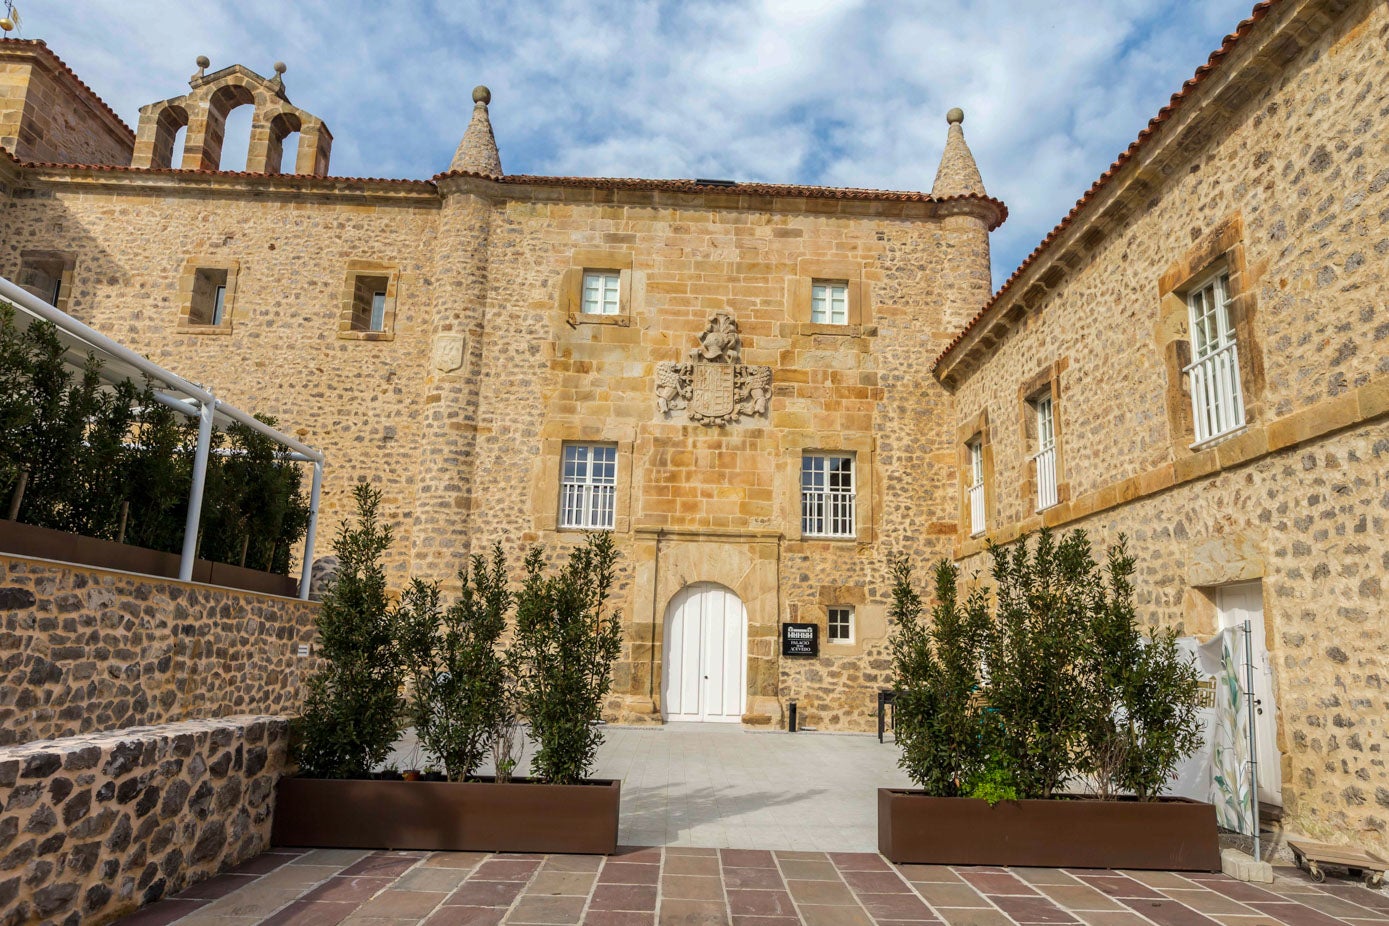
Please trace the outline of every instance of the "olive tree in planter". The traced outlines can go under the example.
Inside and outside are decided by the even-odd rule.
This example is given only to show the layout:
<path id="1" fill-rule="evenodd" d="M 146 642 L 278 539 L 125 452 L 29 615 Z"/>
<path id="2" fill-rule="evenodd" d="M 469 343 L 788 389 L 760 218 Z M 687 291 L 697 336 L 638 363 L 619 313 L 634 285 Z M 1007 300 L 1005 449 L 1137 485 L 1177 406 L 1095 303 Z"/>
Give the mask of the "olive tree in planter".
<path id="1" fill-rule="evenodd" d="M 392 529 L 379 518 L 381 491 L 365 484 L 355 486 L 356 524 L 342 524 L 333 547 L 340 561 L 337 579 L 324 596 L 318 618 L 318 648 L 323 668 L 309 682 L 297 753 L 302 771 L 308 777 L 334 779 L 364 778 L 385 759 L 401 731 L 403 677 L 382 558 L 391 543 Z"/>
<path id="2" fill-rule="evenodd" d="M 1163 780 L 1197 742 L 1195 669 L 1184 662 L 1170 630 L 1143 641 L 1133 615 L 1132 560 L 1121 545 L 1110 552 L 1107 583 L 1082 531 L 1074 531 L 1058 540 L 1045 530 L 1032 545 L 1024 536 L 1011 551 L 991 546 L 993 589 L 969 593 L 962 620 L 956 570 L 945 564 L 937 568 L 936 624 L 924 631 L 915 616 L 909 573 L 899 570 L 894 613 L 898 625 L 894 637 L 897 697 L 913 716 L 903 715 L 903 765 L 924 791 L 879 789 L 879 843 L 881 852 L 898 863 L 967 864 L 1215 870 L 1221 866 L 1213 806 L 1199 802 L 1157 798 Z M 967 705 L 943 679 L 950 653 L 966 653 L 972 665 L 980 625 L 984 660 L 976 699 Z M 1100 797 L 1060 793 L 1061 786 L 1083 774 L 1106 776 Z M 952 729 L 966 729 L 977 715 L 977 741 L 962 740 Z M 929 706 L 944 715 L 935 719 L 916 716 Z M 970 784 L 970 767 L 982 767 L 983 775 Z M 1114 799 L 1118 787 L 1132 792 L 1124 800 Z M 990 800 L 951 796 L 973 792 Z"/>
<path id="3" fill-rule="evenodd" d="M 620 645 L 619 615 L 606 609 L 617 556 L 609 534 L 592 535 L 554 575 L 547 575 L 542 554 L 536 549 L 527 557 L 524 585 L 517 595 L 514 639 L 504 659 L 497 646 L 512 598 L 505 588 L 506 564 L 496 547 L 490 565 L 476 557 L 458 603 L 441 611 L 438 586 L 414 581 L 388 623 L 398 635 L 414 686 L 409 710 L 427 750 L 447 765 L 450 782 L 284 780 L 280 785 L 273 837 L 279 844 L 449 850 L 561 853 L 615 853 L 621 782 L 587 780 L 602 734 L 596 727 Z M 532 779 L 505 780 L 517 706 L 522 710 L 537 746 Z M 498 750 L 499 778 L 493 781 L 468 778 L 489 745 Z M 383 666 L 398 654 L 383 648 L 376 653 Z M 344 813 L 342 807 L 369 807 L 369 813 Z"/>

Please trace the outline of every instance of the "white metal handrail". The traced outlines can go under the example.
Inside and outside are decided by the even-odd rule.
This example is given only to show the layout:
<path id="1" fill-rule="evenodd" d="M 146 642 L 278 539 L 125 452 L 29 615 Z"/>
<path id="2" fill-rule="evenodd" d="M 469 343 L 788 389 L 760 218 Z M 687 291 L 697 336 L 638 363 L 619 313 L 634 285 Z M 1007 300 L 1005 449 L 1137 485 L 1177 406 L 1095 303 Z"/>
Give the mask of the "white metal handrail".
<path id="1" fill-rule="evenodd" d="M 272 427 L 241 410 L 217 399 L 212 392 L 156 364 L 142 355 L 45 302 L 11 281 L 0 276 L 0 297 L 32 316 L 52 323 L 71 349 L 103 355 L 161 385 L 155 396 L 161 403 L 185 415 L 199 418 L 199 437 L 195 456 L 179 573 L 180 581 L 191 581 L 212 430 L 218 417 L 243 424 L 292 451 L 292 458 L 313 463 L 309 521 L 306 529 L 304 558 L 298 597 L 308 599 L 323 471 L 325 460 L 323 453 Z M 103 369 L 103 377 L 110 381 L 128 379 L 126 375 Z"/>
<path id="2" fill-rule="evenodd" d="M 802 534 L 808 536 L 841 537 L 853 537 L 856 531 L 855 508 L 855 493 L 851 490 L 822 490 L 802 489 Z"/>
<path id="3" fill-rule="evenodd" d="M 1055 505 L 1058 501 L 1056 462 L 1056 449 L 1054 445 L 1046 447 L 1033 456 L 1036 463 L 1037 485 L 1037 510 L 1041 510 Z"/>
<path id="4" fill-rule="evenodd" d="M 1244 427 L 1245 421 L 1240 383 L 1237 344 L 1232 341 L 1187 365 L 1184 370 L 1190 377 L 1195 436 L 1194 447 Z"/>
<path id="5" fill-rule="evenodd" d="M 985 532 L 986 527 L 986 518 L 984 486 L 982 482 L 969 487 L 968 491 L 971 525 L 971 537 Z"/>

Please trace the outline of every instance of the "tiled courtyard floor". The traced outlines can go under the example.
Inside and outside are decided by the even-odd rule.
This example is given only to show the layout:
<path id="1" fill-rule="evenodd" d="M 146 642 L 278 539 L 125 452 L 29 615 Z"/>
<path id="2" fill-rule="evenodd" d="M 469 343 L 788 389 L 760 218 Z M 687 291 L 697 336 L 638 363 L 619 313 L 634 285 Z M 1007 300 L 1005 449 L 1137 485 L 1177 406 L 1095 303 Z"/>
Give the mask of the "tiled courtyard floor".
<path id="1" fill-rule="evenodd" d="M 871 926 L 875 924 L 974 926 L 1085 924 L 1091 926 L 1361 926 L 1389 923 L 1389 895 L 1332 879 L 1319 887 L 1291 868 L 1272 885 L 1251 886 L 1217 874 L 1075 870 L 891 866 L 876 854 L 668 847 L 626 850 L 615 857 L 504 855 L 277 849 L 125 919 L 122 926 L 250 926 L 254 924 L 301 924 L 305 926 L 494 926 L 500 924 L 619 926 Z"/>

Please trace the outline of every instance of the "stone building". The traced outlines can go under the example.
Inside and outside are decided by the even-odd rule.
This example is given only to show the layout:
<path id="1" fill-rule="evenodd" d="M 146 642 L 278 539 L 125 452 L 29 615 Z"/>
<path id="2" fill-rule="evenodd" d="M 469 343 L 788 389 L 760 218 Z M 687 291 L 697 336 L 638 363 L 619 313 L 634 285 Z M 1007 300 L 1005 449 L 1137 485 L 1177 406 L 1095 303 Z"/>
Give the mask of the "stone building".
<path id="1" fill-rule="evenodd" d="M 1384 848 L 1389 842 L 1389 688 L 1389 614 L 1384 587 L 1389 561 L 1389 154 L 1383 124 L 1389 101 L 1389 8 L 1382 3 L 1263 2 L 1090 190 L 934 363 L 935 376 L 953 395 L 959 476 L 957 557 L 970 572 L 984 564 L 984 540 L 1006 543 L 1042 526 L 1085 529 L 1099 545 L 1125 535 L 1139 565 L 1137 593 L 1143 618 L 1203 636 L 1250 619 L 1255 629 L 1263 801 L 1283 804 L 1285 824 L 1309 834 Z"/>
<path id="2" fill-rule="evenodd" d="M 328 127 L 289 101 L 284 78 L 199 62 L 187 94 L 144 107 L 132 133 L 40 42 L 1 41 L 0 272 L 172 369 L 206 372 L 236 404 L 268 411 L 326 451 L 325 524 L 346 516 L 350 486 L 365 479 L 382 487 L 396 533 L 390 574 L 451 581 L 466 557 L 501 539 L 513 556 L 537 542 L 558 556 L 588 529 L 612 529 L 624 555 L 619 598 L 626 632 L 611 714 L 626 723 L 682 719 L 780 725 L 793 698 L 806 724 L 857 731 L 875 724 L 875 691 L 887 685 L 887 562 L 893 554 L 979 566 L 984 538 L 1006 543 L 1043 524 L 1084 527 L 1103 543 L 1124 532 L 1141 561 L 1144 617 L 1205 633 L 1245 612 L 1262 615 L 1283 800 L 1298 824 L 1318 834 L 1339 829 L 1384 847 L 1389 785 L 1383 758 L 1389 642 L 1380 590 L 1389 559 L 1385 538 L 1389 323 L 1386 313 L 1386 10 L 1371 0 L 1272 0 L 1262 3 L 995 296 L 989 274 L 989 235 L 1007 213 L 986 191 L 953 110 L 942 164 L 929 194 L 697 180 L 603 179 L 506 175 L 491 131 L 488 91 L 474 91 L 472 115 L 450 170 L 424 181 L 333 177 Z M 247 171 L 220 161 L 225 114 L 240 104 L 254 107 Z M 818 656 L 781 656 L 784 623 L 815 625 Z M 1191 305 L 1204 306 L 1200 342 L 1191 337 Z"/>

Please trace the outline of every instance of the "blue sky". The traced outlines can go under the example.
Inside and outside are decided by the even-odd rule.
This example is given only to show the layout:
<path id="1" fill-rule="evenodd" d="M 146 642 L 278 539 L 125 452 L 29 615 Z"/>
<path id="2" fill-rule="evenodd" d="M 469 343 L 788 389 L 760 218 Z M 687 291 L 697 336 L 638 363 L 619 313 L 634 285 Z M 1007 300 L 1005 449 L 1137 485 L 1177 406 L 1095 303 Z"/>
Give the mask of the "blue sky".
<path id="1" fill-rule="evenodd" d="M 572 2 L 273 0 L 85 0 L 81 3 L 21 0 L 24 38 L 42 38 L 132 126 L 142 104 L 184 93 L 197 54 L 209 55 L 214 69 L 238 62 L 269 76 L 274 60 L 287 62 L 286 88 L 293 102 L 324 119 L 334 133 L 333 174 L 424 178 L 446 169 L 471 112 L 471 87 L 481 82 L 493 89 L 492 120 L 507 173 L 643 177 L 701 177 L 929 191 L 946 135 L 945 112 L 957 104 L 966 110 L 965 131 L 990 193 L 1008 202 L 1011 218 L 993 237 L 995 287 L 1002 282 L 1252 6 L 1252 0 L 925 0 L 918 2 L 795 0 L 652 2 Z M 240 168 L 248 113 L 233 114 L 224 168 Z"/>

